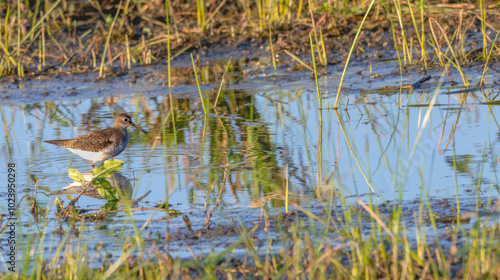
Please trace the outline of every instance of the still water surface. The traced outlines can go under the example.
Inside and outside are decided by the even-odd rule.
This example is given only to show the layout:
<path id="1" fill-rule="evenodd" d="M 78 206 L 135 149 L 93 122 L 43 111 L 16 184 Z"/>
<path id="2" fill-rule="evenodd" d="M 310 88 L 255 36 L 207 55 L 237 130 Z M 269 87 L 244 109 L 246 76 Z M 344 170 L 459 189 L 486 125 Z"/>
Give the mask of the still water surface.
<path id="1" fill-rule="evenodd" d="M 188 215 L 194 228 L 202 226 L 206 218 L 205 210 L 212 208 L 223 185 L 222 206 L 211 219 L 216 225 L 228 223 L 229 216 L 244 220 L 259 219 L 264 207 L 275 214 L 285 211 L 287 179 L 289 190 L 288 197 L 291 209 L 298 206 L 308 209 L 328 204 L 332 196 L 335 205 L 340 199 L 348 201 L 359 198 L 376 202 L 399 199 L 410 201 L 425 195 L 435 198 L 469 198 L 498 194 L 498 144 L 500 137 L 497 118 L 498 106 L 481 104 L 484 94 L 495 95 L 499 91 L 490 88 L 458 94 L 459 88 L 443 87 L 439 92 L 436 103 L 426 118 L 429 107 L 412 105 L 430 102 L 437 85 L 437 77 L 426 88 L 409 92 L 361 92 L 363 87 L 352 81 L 348 108 L 345 96 L 342 110 L 333 110 L 334 84 L 323 77 L 319 86 L 325 89 L 321 110 L 313 80 L 304 79 L 281 83 L 262 77 L 253 84 L 231 85 L 223 91 L 216 108 L 205 119 L 199 96 L 194 86 L 180 86 L 172 93 L 158 84 L 95 83 L 71 85 L 79 95 L 58 96 L 58 101 L 18 104 L 5 104 L 0 107 L 3 128 L 0 132 L 0 167 L 15 162 L 17 170 L 17 199 L 34 193 L 34 184 L 28 174 L 44 179 L 39 183 L 54 192 L 61 190 L 73 181 L 67 176 L 69 167 L 84 172 L 90 171 L 90 163 L 60 147 L 44 143 L 44 140 L 72 138 L 111 126 L 115 113 L 128 112 L 136 123 L 150 133 L 145 135 L 129 127 L 130 139 L 127 149 L 115 158 L 125 162 L 121 172 L 129 181 L 133 189 L 132 199 L 141 199 L 134 207 L 154 207 L 166 201 L 172 209 Z M 115 238 L 134 234 L 127 213 L 115 213 L 102 222 L 90 222 L 80 227 L 80 237 L 91 244 L 104 244 L 112 251 Z M 55 217 L 54 199 L 57 195 L 66 205 L 69 201 L 67 194 L 56 195 L 41 191 L 36 198 L 42 208 L 49 206 L 51 213 L 47 219 L 35 220 L 29 212 L 31 201 L 23 200 L 18 208 L 23 233 L 53 232 L 60 225 Z M 153 211 L 137 211 L 132 215 L 136 225 L 145 227 L 150 234 L 163 236 L 166 232 L 186 229 L 181 217 Z M 104 209 L 107 201 L 82 195 L 76 207 L 90 212 Z M 26 84 L 22 89 L 5 89 L 11 94 L 41 91 L 55 82 Z M 205 86 L 206 103 L 213 107 L 216 94 Z M 62 237 L 49 234 L 47 246 L 55 248 Z M 184 249 L 172 249 L 173 256 L 191 257 Z M 208 243 L 199 251 L 217 251 L 217 244 Z M 7 213 L 6 199 L 0 201 L 1 213 Z M 376 89 L 384 85 L 373 83 L 369 89 Z M 2 184 L 1 194 L 5 197 L 6 187 Z M 460 105 L 466 93 L 466 103 Z"/>

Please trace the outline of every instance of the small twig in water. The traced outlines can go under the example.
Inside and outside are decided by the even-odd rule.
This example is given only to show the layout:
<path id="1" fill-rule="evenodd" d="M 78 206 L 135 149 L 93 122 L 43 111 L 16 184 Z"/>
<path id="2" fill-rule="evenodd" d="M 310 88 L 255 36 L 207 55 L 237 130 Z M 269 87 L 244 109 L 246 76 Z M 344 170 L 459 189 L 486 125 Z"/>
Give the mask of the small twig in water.
<path id="1" fill-rule="evenodd" d="M 224 186 L 223 188 L 224 182 L 219 189 L 219 194 L 216 202 L 210 211 L 208 212 L 206 221 L 205 222 L 202 226 L 201 228 L 204 229 L 205 227 L 209 227 L 209 225 L 211 222 L 210 220 L 213 213 L 221 200 L 222 190 L 223 192 Z"/>
<path id="2" fill-rule="evenodd" d="M 186 236 L 182 235 L 182 239 L 184 244 L 188 250 L 192 255 L 194 260 L 196 260 L 197 262 L 198 258 L 191 248 L 190 247 L 186 242 L 185 237 Z"/>

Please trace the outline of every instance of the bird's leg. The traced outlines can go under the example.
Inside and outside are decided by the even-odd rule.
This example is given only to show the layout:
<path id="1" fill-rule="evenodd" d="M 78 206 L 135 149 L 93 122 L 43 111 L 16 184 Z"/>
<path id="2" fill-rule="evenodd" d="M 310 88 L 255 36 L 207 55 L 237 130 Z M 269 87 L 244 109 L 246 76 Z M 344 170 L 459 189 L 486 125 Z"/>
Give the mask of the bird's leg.
<path id="1" fill-rule="evenodd" d="M 114 145 L 112 154 L 111 159 L 113 160 L 114 159 L 114 155 L 116 147 L 116 145 Z"/>
<path id="2" fill-rule="evenodd" d="M 95 162 L 92 162 L 92 169 L 94 169 Z"/>

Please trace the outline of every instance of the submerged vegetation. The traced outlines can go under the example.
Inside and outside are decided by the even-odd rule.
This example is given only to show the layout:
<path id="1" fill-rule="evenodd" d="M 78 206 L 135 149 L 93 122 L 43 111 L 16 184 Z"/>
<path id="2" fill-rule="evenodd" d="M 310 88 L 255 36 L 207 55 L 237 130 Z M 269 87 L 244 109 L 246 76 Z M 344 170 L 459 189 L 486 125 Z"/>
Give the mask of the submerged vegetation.
<path id="1" fill-rule="evenodd" d="M 272 1 L 170 1 L 110 0 L 106 1 L 19 0 L 0 3 L 0 74 L 1 78 L 26 79 L 33 76 L 89 73 L 105 79 L 140 65 L 168 64 L 168 89 L 177 85 L 171 74 L 171 64 L 182 54 L 191 59 L 185 74 L 196 86 L 198 104 L 189 98 L 183 99 L 165 91 L 168 97 L 156 103 L 162 113 L 153 130 L 159 132 L 152 141 L 149 157 L 158 142 L 178 147 L 193 130 L 200 134 L 201 142 L 186 169 L 209 162 L 212 166 L 205 177 L 191 174 L 196 187 L 207 192 L 204 203 L 204 225 L 192 225 L 186 213 L 183 220 L 187 229 L 175 232 L 167 227 L 164 232 L 151 232 L 153 217 L 139 221 L 134 220 L 134 211 L 168 212 L 173 217 L 182 214 L 170 208 L 169 201 L 149 208 L 132 208 L 144 197 L 127 202 L 123 192 L 106 179 L 124 163 L 115 159 L 95 169 L 92 180 L 100 195 L 110 202 L 121 202 L 96 210 L 64 208 L 62 200 L 56 199 L 58 229 L 52 233 L 42 227 L 38 235 L 27 234 L 22 246 L 19 269 L 0 278 L 87 279 L 107 278 L 132 279 L 194 278 L 357 279 L 478 279 L 500 278 L 499 199 L 494 197 L 482 197 L 479 190 L 475 200 L 456 200 L 436 200 L 425 192 L 425 178 L 421 178 L 422 195 L 411 202 L 382 202 L 376 195 L 369 170 L 362 168 L 349 124 L 350 118 L 348 111 L 324 109 L 350 106 L 348 100 L 341 105 L 342 83 L 351 60 L 389 60 L 397 62 L 401 85 L 390 90 L 401 93 L 404 73 L 413 70 L 425 77 L 406 87 L 416 89 L 430 79 L 426 71 L 442 72 L 435 91 L 425 91 L 420 104 L 407 104 L 407 108 L 423 106 L 414 138 L 410 139 L 408 116 L 403 116 L 400 148 L 411 145 L 410 162 L 424 132 L 442 85 L 452 70 L 459 74 L 463 86 L 483 85 L 487 71 L 497 71 L 490 64 L 499 62 L 500 4 L 496 2 L 446 3 L 431 1 Z M 230 57 L 211 74 L 196 66 L 208 46 L 217 44 L 237 47 L 241 45 L 268 46 L 246 58 L 250 61 L 264 53 L 269 57 L 264 67 L 273 67 L 274 78 L 278 77 L 280 63 L 294 65 L 293 69 L 312 72 L 317 113 L 309 115 L 299 104 L 304 131 L 308 117 L 318 116 L 317 146 L 305 147 L 315 153 L 307 163 L 317 162 L 315 174 L 289 164 L 288 158 L 291 151 L 273 146 L 273 135 L 261 123 L 243 124 L 261 118 L 254 107 L 255 97 L 232 90 L 221 90 L 227 81 L 236 83 L 246 75 L 229 80 L 229 74 L 243 58 Z M 340 159 L 330 159 L 335 170 L 324 173 L 324 123 L 332 120 L 339 124 L 339 133 L 345 137 L 351 166 L 363 176 L 369 192 L 363 200 L 343 192 L 337 170 Z M 261 218 L 250 222 L 240 220 L 221 197 L 230 181 L 256 185 L 254 199 L 266 194 L 258 206 Z M 118 254 L 110 253 L 103 243 L 92 244 L 96 248 L 88 248 L 79 231 L 90 223 L 100 230 L 117 210 L 127 214 L 132 232 L 123 228 L 116 243 Z M 334 105 L 329 103 L 318 79 L 328 66 L 343 63 Z M 295 180 L 310 186 L 319 202 L 314 208 L 305 208 L 289 190 L 289 182 Z M 288 106 L 300 96 L 279 95 L 276 99 L 264 97 L 282 119 L 289 114 Z M 388 173 L 396 188 L 404 185 L 413 166 L 401 163 Z M 198 240 L 215 236 L 221 249 L 209 254 L 198 254 L 194 246 Z M 189 257 L 173 259 L 168 252 L 172 241 L 181 243 Z M 35 221 L 46 220 L 51 207 L 33 203 Z M 216 208 L 227 213 L 228 225 L 214 226 L 211 221 Z M 482 77 L 474 82 L 467 76 L 466 67 L 480 65 Z M 454 154 L 448 159 L 456 174 L 467 169 Z M 217 81 L 219 89 L 208 94 L 200 87 L 206 80 Z M 54 251 L 45 251 L 44 240 L 55 237 L 59 243 Z M 88 182 L 79 171 L 71 168 L 69 176 L 84 185 Z M 498 164 L 486 155 L 486 145 L 479 166 Z M 280 214 L 272 214 L 267 204 L 271 201 L 283 209 Z M 238 168 L 251 170 L 240 178 L 231 178 Z M 489 94 L 483 94 L 487 105 L 499 104 Z M 243 142 L 240 153 L 233 153 L 231 147 Z M 224 243 L 224 236 L 236 236 L 236 242 Z M 356 107 L 360 114 L 373 115 L 368 109 Z M 466 89 L 459 99 L 460 106 L 467 101 Z M 453 139 L 459 112 L 446 146 Z M 50 191 L 33 180 L 43 195 Z M 71 207 L 79 199 L 67 195 Z M 384 107 L 380 115 L 386 117 L 391 110 Z M 395 137 L 397 121 L 389 139 Z M 447 114 L 442 125 L 444 134 L 447 119 Z M 6 233 L 3 221 L 0 235 Z M 400 99 L 395 107 L 403 107 Z"/>

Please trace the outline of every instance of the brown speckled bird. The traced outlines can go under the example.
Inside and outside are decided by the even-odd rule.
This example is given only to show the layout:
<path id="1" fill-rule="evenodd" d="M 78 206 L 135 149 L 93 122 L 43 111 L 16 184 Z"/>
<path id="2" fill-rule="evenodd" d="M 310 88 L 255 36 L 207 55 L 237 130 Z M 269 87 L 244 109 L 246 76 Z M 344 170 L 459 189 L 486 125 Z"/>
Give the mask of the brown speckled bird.
<path id="1" fill-rule="evenodd" d="M 63 147 L 85 159 L 92 161 L 92 168 L 96 162 L 103 161 L 118 155 L 127 147 L 129 140 L 129 135 L 126 127 L 133 127 L 139 130 L 145 134 L 148 134 L 144 129 L 133 123 L 130 116 L 125 113 L 120 113 L 115 117 L 113 126 L 112 127 L 89 133 L 73 139 L 53 140 L 48 140 L 43 142 Z"/>

